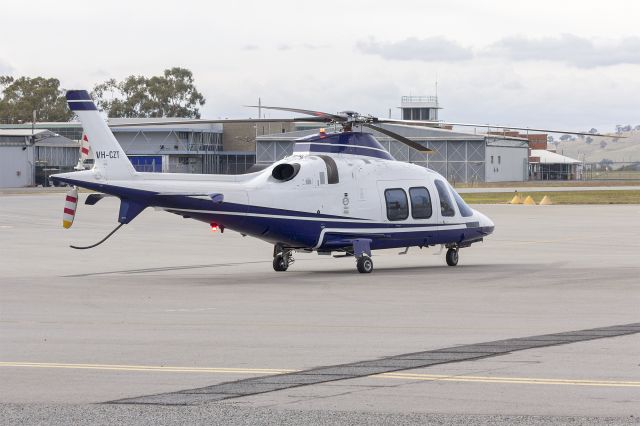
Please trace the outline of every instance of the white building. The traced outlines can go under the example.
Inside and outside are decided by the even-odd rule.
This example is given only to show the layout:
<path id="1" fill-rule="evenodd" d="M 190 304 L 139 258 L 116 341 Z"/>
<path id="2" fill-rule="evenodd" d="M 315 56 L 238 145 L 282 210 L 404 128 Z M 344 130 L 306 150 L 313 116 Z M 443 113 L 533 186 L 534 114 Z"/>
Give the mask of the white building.
<path id="1" fill-rule="evenodd" d="M 68 139 L 49 130 L 41 129 L 0 129 L 0 187 L 20 187 L 33 186 L 37 184 L 43 184 L 51 174 L 72 170 L 77 163 L 79 154 L 79 143 Z"/>

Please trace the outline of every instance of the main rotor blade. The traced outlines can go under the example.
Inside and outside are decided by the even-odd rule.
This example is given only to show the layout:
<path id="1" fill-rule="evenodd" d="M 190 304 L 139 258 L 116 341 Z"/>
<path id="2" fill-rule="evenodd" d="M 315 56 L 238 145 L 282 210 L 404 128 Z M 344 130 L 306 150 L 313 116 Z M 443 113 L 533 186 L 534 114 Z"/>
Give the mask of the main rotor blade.
<path id="1" fill-rule="evenodd" d="M 318 117 L 298 117 L 296 118 L 288 118 L 278 119 L 274 118 L 250 119 L 218 119 L 214 120 L 202 119 L 191 119 L 175 121 L 155 121 L 109 124 L 109 127 L 134 127 L 151 126 L 174 125 L 197 124 L 222 124 L 251 123 L 287 123 L 310 122 L 326 123 L 332 121 L 327 119 Z"/>
<path id="2" fill-rule="evenodd" d="M 405 137 L 394 132 L 378 126 L 368 123 L 359 123 L 362 125 L 370 128 L 386 135 L 408 146 L 421 152 L 432 152 L 434 151 L 420 144 Z"/>
<path id="3" fill-rule="evenodd" d="M 490 129 L 495 128 L 495 129 L 514 130 L 564 134 L 584 136 L 620 138 L 627 138 L 623 136 L 612 135 L 597 133 L 580 132 L 559 130 L 557 129 L 545 129 L 524 127 L 504 126 L 500 125 L 480 124 L 464 123 L 440 121 L 408 120 L 390 119 L 376 119 L 376 123 L 385 123 L 403 125 L 419 125 L 424 124 L 437 126 L 442 125 L 446 125 L 466 127 L 477 127 Z"/>
<path id="4" fill-rule="evenodd" d="M 245 105 L 245 107 L 266 109 L 284 111 L 297 113 L 309 115 L 317 117 L 329 119 L 337 122 L 341 122 L 346 121 L 347 118 L 344 116 L 318 111 L 309 110 L 293 108 L 283 107 L 262 106 L 250 105 Z"/>

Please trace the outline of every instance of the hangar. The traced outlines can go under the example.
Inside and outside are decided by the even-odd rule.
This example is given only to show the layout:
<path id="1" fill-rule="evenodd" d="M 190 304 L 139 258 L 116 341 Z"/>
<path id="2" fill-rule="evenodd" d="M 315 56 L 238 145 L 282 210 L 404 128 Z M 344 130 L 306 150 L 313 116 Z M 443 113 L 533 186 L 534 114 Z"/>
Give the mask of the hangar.
<path id="1" fill-rule="evenodd" d="M 529 143 L 527 137 L 522 135 L 464 133 L 445 128 L 438 128 L 423 126 L 402 126 L 386 124 L 376 124 L 417 142 L 433 150 L 431 154 L 423 154 L 381 133 L 368 129 L 391 155 L 397 160 L 417 164 L 431 169 L 443 175 L 452 183 L 461 182 L 471 183 L 478 182 L 523 181 L 528 179 L 528 153 Z M 295 140 L 317 132 L 319 126 L 298 124 L 293 131 L 256 137 L 256 164 L 267 164 L 277 161 L 292 153 Z M 440 108 L 437 96 L 401 96 L 400 115 L 405 120 L 426 120 L 437 121 Z"/>
<path id="2" fill-rule="evenodd" d="M 380 126 L 391 130 L 434 150 L 432 154 L 425 154 L 412 149 L 378 132 L 369 130 L 395 159 L 412 163 L 427 167 L 443 175 L 451 182 L 478 182 L 523 181 L 528 178 L 528 139 L 505 136 L 475 134 L 458 132 L 446 129 L 418 126 L 398 126 L 385 124 Z M 317 128 L 270 135 L 258 136 L 256 140 L 256 163 L 261 164 L 268 164 L 292 154 L 295 140 L 317 132 Z"/>
<path id="3" fill-rule="evenodd" d="M 137 119 L 109 119 L 110 125 L 121 125 L 111 129 L 138 171 L 231 174 L 245 173 L 253 164 L 269 164 L 292 153 L 295 140 L 318 131 L 317 125 L 282 123 L 252 123 L 161 125 L 163 121 L 181 120 L 174 118 L 141 118 Z M 515 133 L 485 134 L 460 132 L 449 129 L 420 126 L 395 126 L 384 124 L 394 131 L 434 150 L 429 156 L 416 151 L 375 131 L 374 135 L 394 158 L 430 168 L 440 173 L 452 182 L 470 182 L 522 181 L 529 177 L 527 136 Z M 0 157 L 3 163 L 0 187 L 47 185 L 47 173 L 71 170 L 77 164 L 79 141 L 82 137 L 82 128 L 79 122 L 53 123 L 31 123 L 3 126 L 7 131 L 0 142 Z M 404 119 L 421 120 L 437 120 L 440 107 L 436 96 L 402 96 L 401 101 L 401 115 Z M 158 126 L 126 127 L 127 123 L 158 121 Z M 38 132 L 40 141 L 30 146 L 32 129 Z M 13 170 L 18 163 L 19 169 Z"/>
<path id="4" fill-rule="evenodd" d="M 223 138 L 223 125 L 200 123 L 185 125 L 165 125 L 138 127 L 114 127 L 112 131 L 138 171 L 235 174 L 243 173 L 255 163 L 255 149 L 237 144 L 242 150 L 224 150 L 225 142 Z M 77 122 L 42 122 L 34 124 L 4 124 L 0 130 L 0 187 L 22 187 L 48 184 L 48 175 L 59 172 L 70 171 L 78 164 L 80 142 L 83 133 L 81 124 Z M 175 118 L 153 119 L 111 119 L 110 124 L 125 124 L 139 121 L 146 121 L 180 120 Z"/>

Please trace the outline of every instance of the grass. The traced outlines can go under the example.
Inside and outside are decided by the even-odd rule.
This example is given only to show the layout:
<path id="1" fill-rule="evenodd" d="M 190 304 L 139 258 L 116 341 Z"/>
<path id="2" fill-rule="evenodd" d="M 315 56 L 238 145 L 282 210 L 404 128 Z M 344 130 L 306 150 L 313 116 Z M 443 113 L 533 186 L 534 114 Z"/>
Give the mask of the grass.
<path id="1" fill-rule="evenodd" d="M 640 190 L 596 190 L 592 191 L 571 191 L 549 192 L 534 192 L 518 191 L 523 200 L 528 196 L 531 196 L 537 204 L 546 195 L 550 198 L 553 204 L 640 204 Z M 493 192 L 491 193 L 470 193 L 460 194 L 465 201 L 470 204 L 506 204 L 513 198 L 514 192 Z"/>
<path id="2" fill-rule="evenodd" d="M 511 188 L 515 187 L 519 188 L 534 187 L 589 187 L 612 186 L 640 186 L 640 179 L 635 180 L 596 180 L 574 181 L 531 181 L 499 182 L 487 182 L 465 183 L 455 183 L 454 188 L 497 188 L 506 187 Z"/>

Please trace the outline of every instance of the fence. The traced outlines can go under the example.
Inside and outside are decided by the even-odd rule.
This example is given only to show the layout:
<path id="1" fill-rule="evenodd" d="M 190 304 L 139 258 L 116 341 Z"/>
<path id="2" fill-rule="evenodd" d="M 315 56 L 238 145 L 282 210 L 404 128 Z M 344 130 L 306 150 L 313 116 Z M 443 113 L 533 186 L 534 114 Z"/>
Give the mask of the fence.
<path id="1" fill-rule="evenodd" d="M 640 162 L 606 162 L 592 163 L 582 163 L 582 180 L 640 180 Z"/>

